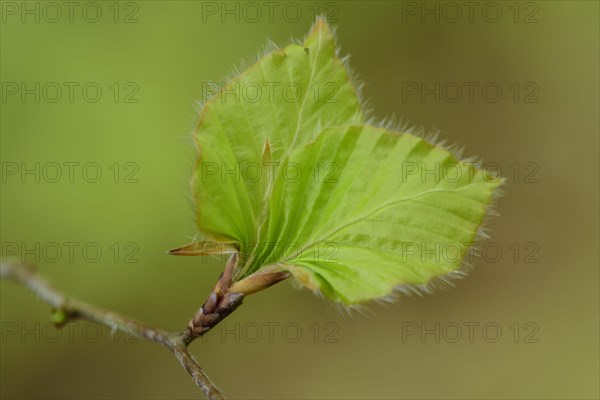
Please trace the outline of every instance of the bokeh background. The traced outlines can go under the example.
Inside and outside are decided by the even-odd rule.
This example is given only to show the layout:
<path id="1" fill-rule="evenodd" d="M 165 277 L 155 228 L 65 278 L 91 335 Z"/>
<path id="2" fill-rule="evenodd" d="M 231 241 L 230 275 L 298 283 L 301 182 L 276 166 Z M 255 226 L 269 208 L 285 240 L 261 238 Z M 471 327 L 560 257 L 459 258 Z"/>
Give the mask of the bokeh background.
<path id="1" fill-rule="evenodd" d="M 336 21 L 339 44 L 366 85 L 363 92 L 378 119 L 393 115 L 427 130 L 439 129 L 448 141 L 466 146 L 466 155 L 477 155 L 498 168 L 509 181 L 489 228 L 492 237 L 468 278 L 436 295 L 404 297 L 392 305 L 373 305 L 349 315 L 287 282 L 252 297 L 213 334 L 191 347 L 212 379 L 232 398 L 429 398 L 587 399 L 599 397 L 599 236 L 598 214 L 599 156 L 599 7 L 596 1 L 472 2 L 467 3 L 372 1 L 274 3 L 273 17 L 262 1 L 247 9 L 244 2 L 160 1 L 76 3 L 72 18 L 61 1 L 62 17 L 42 2 L 2 2 L 1 36 L 1 155 L 3 168 L 1 202 L 2 252 L 39 263 L 41 272 L 68 294 L 168 329 L 181 329 L 209 292 L 224 261 L 168 257 L 164 251 L 187 243 L 195 234 L 188 182 L 194 154 L 189 134 L 197 117 L 193 101 L 201 99 L 203 82 L 222 80 L 241 59 L 252 59 L 268 38 L 283 46 L 307 32 L 316 12 Z M 49 323 L 49 309 L 20 287 L 1 282 L 1 397 L 8 399 L 161 399 L 196 398 L 200 393 L 176 361 L 163 348 L 80 323 L 57 332 Z M 433 88 L 440 82 L 439 102 L 434 95 L 409 94 L 408 88 Z M 22 96 L 22 82 L 33 91 L 39 81 L 39 103 L 32 93 Z M 23 168 L 37 168 L 41 175 L 20 175 Z M 55 182 L 54 163 L 62 164 L 62 176 Z M 471 99 L 465 81 L 478 83 Z M 94 87 L 100 86 L 103 95 L 94 103 Z M 72 102 L 65 82 L 75 82 Z M 65 163 L 75 163 L 72 182 Z M 452 88 L 458 85 L 465 91 L 457 98 Z M 57 97 L 52 81 L 65 90 Z M 499 86 L 503 93 L 496 102 L 494 91 Z M 91 184 L 98 168 L 103 176 Z"/>

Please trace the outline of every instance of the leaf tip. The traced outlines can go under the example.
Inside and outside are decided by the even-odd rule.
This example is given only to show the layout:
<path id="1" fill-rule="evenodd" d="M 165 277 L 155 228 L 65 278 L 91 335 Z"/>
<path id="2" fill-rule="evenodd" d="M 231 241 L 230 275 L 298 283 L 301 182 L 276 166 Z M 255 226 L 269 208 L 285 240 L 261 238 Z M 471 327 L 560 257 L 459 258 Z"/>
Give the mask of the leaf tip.
<path id="1" fill-rule="evenodd" d="M 321 15 L 316 18 L 310 30 L 306 41 L 305 42 L 305 50 L 308 54 L 307 48 L 309 47 L 308 44 L 311 38 L 316 37 L 320 40 L 326 39 L 327 40 L 333 40 L 333 35 L 331 27 L 327 21 L 325 16 Z"/>

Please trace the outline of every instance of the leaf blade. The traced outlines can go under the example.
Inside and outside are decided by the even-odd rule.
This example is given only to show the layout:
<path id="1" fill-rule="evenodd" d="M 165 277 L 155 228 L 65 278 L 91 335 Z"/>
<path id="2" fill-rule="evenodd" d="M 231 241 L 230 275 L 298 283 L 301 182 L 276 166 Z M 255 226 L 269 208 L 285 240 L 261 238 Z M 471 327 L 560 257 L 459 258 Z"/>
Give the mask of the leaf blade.
<path id="1" fill-rule="evenodd" d="M 291 250 L 281 247 L 256 260 L 255 267 L 273 262 L 287 265 L 290 272 L 301 281 L 309 281 L 309 288 L 323 290 L 333 300 L 351 304 L 390 295 L 398 285 L 423 285 L 437 277 L 459 270 L 466 251 L 474 240 L 499 181 L 486 181 L 486 175 L 469 164 L 458 161 L 447 151 L 409 134 L 398 134 L 385 129 L 366 126 L 327 128 L 315 142 L 298 149 L 290 157 L 290 162 L 305 166 L 331 163 L 340 167 L 335 181 L 312 183 L 306 180 L 299 184 L 287 182 L 281 175 L 276 181 L 273 201 L 281 206 L 271 208 L 270 238 L 278 238 L 286 244 L 297 243 L 301 247 Z M 401 175 L 402 166 L 415 164 L 430 172 L 457 168 L 462 174 L 457 179 L 441 175 L 426 180 L 416 173 Z M 453 258 L 441 256 L 440 249 L 456 250 Z"/>
<path id="2" fill-rule="evenodd" d="M 265 185 L 263 173 L 258 180 L 240 178 L 252 168 L 264 160 L 264 143 L 270 143 L 269 158 L 275 165 L 293 148 L 313 140 L 323 126 L 363 121 L 362 113 L 357 93 L 342 62 L 336 57 L 334 37 L 324 20 L 318 20 L 302 46 L 293 44 L 265 56 L 239 76 L 229 82 L 226 87 L 204 106 L 195 136 L 200 154 L 193 178 L 193 190 L 196 203 L 196 221 L 201 233 L 213 240 L 238 241 L 242 250 L 250 250 L 259 237 L 257 228 L 265 221 L 261 217 L 268 206 L 268 193 L 270 185 Z M 263 93 L 258 101 L 251 101 L 247 93 L 240 98 L 238 94 L 258 86 L 270 88 L 268 94 Z M 335 99 L 314 91 L 328 85 L 336 90 Z M 301 96 L 295 100 L 290 93 L 290 89 L 297 88 Z"/>

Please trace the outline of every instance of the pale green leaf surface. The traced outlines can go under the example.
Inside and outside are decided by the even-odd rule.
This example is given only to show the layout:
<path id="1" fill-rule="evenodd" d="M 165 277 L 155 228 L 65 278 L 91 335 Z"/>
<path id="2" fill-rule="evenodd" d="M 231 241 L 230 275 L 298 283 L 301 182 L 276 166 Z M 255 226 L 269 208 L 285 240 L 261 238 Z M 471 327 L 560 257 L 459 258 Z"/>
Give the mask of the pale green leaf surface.
<path id="1" fill-rule="evenodd" d="M 261 251 L 252 261 L 250 272 L 263 265 L 278 265 L 290 271 L 304 285 L 321 292 L 333 300 L 351 304 L 389 295 L 399 285 L 420 285 L 459 269 L 465 252 L 473 242 L 500 180 L 491 178 L 470 164 L 458 161 L 452 154 L 440 147 L 436 147 L 418 137 L 369 126 L 348 126 L 325 129 L 315 142 L 296 149 L 286 162 L 302 166 L 305 171 L 315 170 L 314 166 L 335 166 L 330 174 L 303 174 L 299 182 L 279 175 L 275 181 L 269 219 L 269 232 Z M 419 166 L 419 173 L 410 173 L 411 166 Z M 422 175 L 423 168 L 431 172 Z M 266 243 L 278 243 L 268 247 Z"/>
<path id="2" fill-rule="evenodd" d="M 193 180 L 193 190 L 197 208 L 197 225 L 207 240 L 222 241 L 233 240 L 239 243 L 242 250 L 246 251 L 257 241 L 258 229 L 266 215 L 268 193 L 270 189 L 268 173 L 275 175 L 275 169 L 264 170 L 265 163 L 277 163 L 289 150 L 315 139 L 321 127 L 362 122 L 362 114 L 356 91 L 343 64 L 336 56 L 334 39 L 326 23 L 319 19 L 302 45 L 294 44 L 266 55 L 240 75 L 227 83 L 225 90 L 217 94 L 204 105 L 195 136 L 199 150 L 199 158 Z"/>
<path id="3" fill-rule="evenodd" d="M 492 179 L 471 164 L 460 161 L 442 147 L 430 144 L 420 137 L 365 125 L 356 91 L 342 62 L 336 57 L 334 38 L 324 21 L 317 21 L 303 45 L 294 44 L 269 54 L 228 83 L 224 91 L 207 102 L 202 111 L 195 136 L 200 152 L 193 180 L 198 228 L 204 236 L 201 241 L 173 250 L 170 254 L 191 255 L 239 252 L 234 281 L 250 283 L 249 279 L 267 271 L 277 277 L 277 271 L 289 271 L 301 284 L 336 301 L 353 304 L 387 296 L 401 285 L 426 285 L 461 269 L 465 253 L 474 241 L 500 180 Z M 291 84 L 300 88 L 302 95 L 297 101 L 289 101 L 280 89 Z M 274 89 L 264 92 L 255 102 L 243 88 L 258 87 Z M 287 167 L 301 174 L 289 176 Z M 335 88 L 333 96 L 324 88 Z"/>

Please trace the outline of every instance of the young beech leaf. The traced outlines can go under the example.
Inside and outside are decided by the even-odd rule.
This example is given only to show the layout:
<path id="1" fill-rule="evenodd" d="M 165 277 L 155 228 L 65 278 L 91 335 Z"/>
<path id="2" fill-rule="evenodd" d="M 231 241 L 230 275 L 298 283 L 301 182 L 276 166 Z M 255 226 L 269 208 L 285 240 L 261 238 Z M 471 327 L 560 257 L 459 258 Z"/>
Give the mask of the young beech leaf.
<path id="1" fill-rule="evenodd" d="M 211 240 L 222 241 L 235 240 L 244 251 L 256 243 L 259 227 L 266 214 L 270 179 L 265 167 L 274 166 L 294 148 L 313 140 L 322 127 L 362 122 L 362 114 L 356 91 L 341 60 L 337 56 L 333 37 L 325 21 L 318 20 L 303 44 L 292 44 L 281 50 L 271 52 L 226 84 L 224 89 L 209 100 L 203 107 L 195 136 L 199 151 L 198 163 L 193 179 L 193 192 L 197 206 L 197 224 L 201 232 Z"/>
<path id="2" fill-rule="evenodd" d="M 268 54 L 231 81 L 203 107 L 195 136 L 200 154 L 193 178 L 193 193 L 196 201 L 197 223 L 204 240 L 173 250 L 170 254 L 189 255 L 237 253 L 230 291 L 248 294 L 264 288 L 291 275 L 301 284 L 336 301 L 353 304 L 390 295 L 400 285 L 429 285 L 433 279 L 459 272 L 467 251 L 474 241 L 500 180 L 491 177 L 470 163 L 458 160 L 448 151 L 409 133 L 399 133 L 365 124 L 356 91 L 343 64 L 337 56 L 332 34 L 324 20 L 318 20 L 302 45 L 294 44 Z M 260 96 L 248 96 L 249 87 L 263 88 Z"/>
<path id="3" fill-rule="evenodd" d="M 469 163 L 461 162 L 447 151 L 413 135 L 365 125 L 328 128 L 320 133 L 315 141 L 294 150 L 284 164 L 294 165 L 303 171 L 311 171 L 293 179 L 283 174 L 277 176 L 273 187 L 267 234 L 258 253 L 249 258 L 249 271 L 275 265 L 290 272 L 304 285 L 322 293 L 331 299 L 351 304 L 389 295 L 399 285 L 421 285 L 459 269 L 466 251 L 473 242 L 500 180 L 489 176 Z"/>

